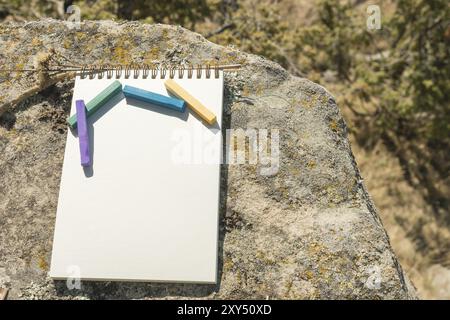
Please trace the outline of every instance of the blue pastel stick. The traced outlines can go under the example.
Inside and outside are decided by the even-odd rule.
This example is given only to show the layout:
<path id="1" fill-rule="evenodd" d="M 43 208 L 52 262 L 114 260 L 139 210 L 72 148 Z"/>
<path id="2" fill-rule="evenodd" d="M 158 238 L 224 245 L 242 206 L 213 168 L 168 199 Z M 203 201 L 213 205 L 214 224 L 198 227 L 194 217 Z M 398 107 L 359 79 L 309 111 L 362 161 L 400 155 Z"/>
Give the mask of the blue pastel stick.
<path id="1" fill-rule="evenodd" d="M 85 167 L 91 166 L 91 160 L 89 142 L 89 136 L 87 122 L 86 106 L 83 100 L 76 100 L 76 110 L 77 126 L 77 130 L 79 142 L 80 151 L 81 165 Z"/>
<path id="2" fill-rule="evenodd" d="M 124 96 L 128 98 L 132 98 L 149 103 L 159 106 L 169 108 L 177 111 L 184 112 L 186 105 L 185 101 L 183 100 L 165 96 L 160 94 L 141 89 L 127 85 L 123 87 Z"/>

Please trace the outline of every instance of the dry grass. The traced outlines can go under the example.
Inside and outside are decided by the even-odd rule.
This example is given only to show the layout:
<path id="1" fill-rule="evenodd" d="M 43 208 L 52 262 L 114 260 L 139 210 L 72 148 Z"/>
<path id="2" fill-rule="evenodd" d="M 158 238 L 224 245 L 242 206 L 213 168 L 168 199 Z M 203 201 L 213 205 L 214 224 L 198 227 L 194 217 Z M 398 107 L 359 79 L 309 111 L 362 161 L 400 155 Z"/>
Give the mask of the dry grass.
<path id="1" fill-rule="evenodd" d="M 440 223 L 436 218 L 430 205 L 424 200 L 421 190 L 415 189 L 407 182 L 397 158 L 387 151 L 383 144 L 379 143 L 370 151 L 364 150 L 352 141 L 353 150 L 367 187 L 378 209 L 395 251 L 404 269 L 418 290 L 421 297 L 425 299 L 450 299 L 450 253 L 444 251 L 450 240 L 450 231 L 447 225 Z"/>

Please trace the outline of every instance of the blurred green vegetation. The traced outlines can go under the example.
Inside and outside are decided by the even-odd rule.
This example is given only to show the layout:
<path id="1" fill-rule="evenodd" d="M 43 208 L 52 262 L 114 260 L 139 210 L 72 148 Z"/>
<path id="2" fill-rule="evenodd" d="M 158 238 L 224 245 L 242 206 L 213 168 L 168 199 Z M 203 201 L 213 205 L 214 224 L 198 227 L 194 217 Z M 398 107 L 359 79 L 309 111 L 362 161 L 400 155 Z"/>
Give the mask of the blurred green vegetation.
<path id="1" fill-rule="evenodd" d="M 294 74 L 304 76 L 322 84 L 338 96 L 339 105 L 351 114 L 347 119 L 360 144 L 369 147 L 378 141 L 383 140 L 390 145 L 393 151 L 404 158 L 403 163 L 411 162 L 410 157 L 417 158 L 416 173 L 423 176 L 429 166 L 423 165 L 424 161 L 432 165 L 447 181 L 450 168 L 447 154 L 450 143 L 450 106 L 449 102 L 450 82 L 450 9 L 448 0 L 413 0 L 381 1 L 382 26 L 381 30 L 368 30 L 366 26 L 368 2 L 355 0 L 319 0 L 313 1 L 291 0 L 173 0 L 159 1 L 149 0 L 135 1 L 113 0 L 84 1 L 0 0 L 0 19 L 33 19 L 44 17 L 64 18 L 64 10 L 73 3 L 81 8 L 82 19 L 140 20 L 147 23 L 162 23 L 177 24 L 201 33 L 214 42 L 226 45 L 233 45 L 245 51 L 265 56 L 278 62 Z M 297 13 L 306 8 L 309 10 L 300 17 Z"/>

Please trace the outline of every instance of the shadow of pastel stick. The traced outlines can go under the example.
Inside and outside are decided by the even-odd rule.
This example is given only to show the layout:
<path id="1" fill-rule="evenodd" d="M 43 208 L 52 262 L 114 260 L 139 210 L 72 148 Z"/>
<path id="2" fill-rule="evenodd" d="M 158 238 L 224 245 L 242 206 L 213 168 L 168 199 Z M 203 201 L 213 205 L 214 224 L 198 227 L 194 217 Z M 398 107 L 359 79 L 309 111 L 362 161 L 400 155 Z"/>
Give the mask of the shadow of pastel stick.
<path id="1" fill-rule="evenodd" d="M 198 100 L 190 94 L 183 88 L 172 79 L 167 79 L 164 84 L 167 90 L 172 94 L 178 98 L 184 100 L 191 109 L 205 121 L 210 125 L 216 122 L 216 116 Z"/>
<path id="2" fill-rule="evenodd" d="M 116 80 L 110 85 L 102 91 L 93 99 L 86 104 L 87 116 L 88 117 L 94 113 L 109 101 L 112 97 L 121 92 L 122 86 L 120 82 Z M 75 129 L 77 126 L 77 119 L 76 115 L 72 115 L 67 121 L 71 129 Z"/>
<path id="3" fill-rule="evenodd" d="M 77 129 L 79 142 L 81 163 L 82 167 L 87 167 L 91 166 L 91 153 L 90 155 L 89 136 L 87 122 L 86 106 L 83 100 L 76 100 L 76 115 L 78 126 L 77 124 Z"/>
<path id="4" fill-rule="evenodd" d="M 153 104 L 159 106 L 169 108 L 176 111 L 185 112 L 185 101 L 166 96 L 149 91 L 134 87 L 133 86 L 125 85 L 123 89 L 123 92 L 126 98 L 131 98 Z"/>

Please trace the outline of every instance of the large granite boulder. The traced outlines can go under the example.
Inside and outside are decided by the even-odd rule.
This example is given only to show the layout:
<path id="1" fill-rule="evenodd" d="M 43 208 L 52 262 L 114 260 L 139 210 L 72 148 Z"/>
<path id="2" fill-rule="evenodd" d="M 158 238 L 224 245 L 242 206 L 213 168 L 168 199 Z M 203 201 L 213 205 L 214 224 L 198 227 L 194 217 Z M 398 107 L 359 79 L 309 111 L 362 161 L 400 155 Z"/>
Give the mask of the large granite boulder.
<path id="1" fill-rule="evenodd" d="M 81 290 L 68 290 L 64 281 L 52 281 L 47 275 L 50 258 L 60 177 L 67 129 L 65 122 L 70 106 L 73 80 L 29 73 L 0 72 L 0 254 L 0 287 L 10 288 L 9 298 L 222 298 L 405 299 L 416 298 L 416 294 L 397 261 L 373 203 L 365 188 L 349 144 L 346 126 L 333 97 L 322 87 L 306 79 L 292 76 L 278 65 L 263 58 L 211 43 L 198 34 L 173 26 L 107 22 L 84 22 L 79 30 L 66 22 L 47 20 L 22 24 L 0 24 L 0 59 L 2 67 L 31 68 L 39 57 L 52 54 L 62 63 L 87 64 L 167 63 L 172 64 L 240 63 L 244 66 L 239 71 L 226 73 L 224 99 L 224 128 L 267 129 L 275 135 L 279 132 L 279 167 L 268 172 L 262 164 L 222 165 L 222 176 L 219 257 L 219 283 L 214 285 L 101 282 L 83 282 Z"/>

